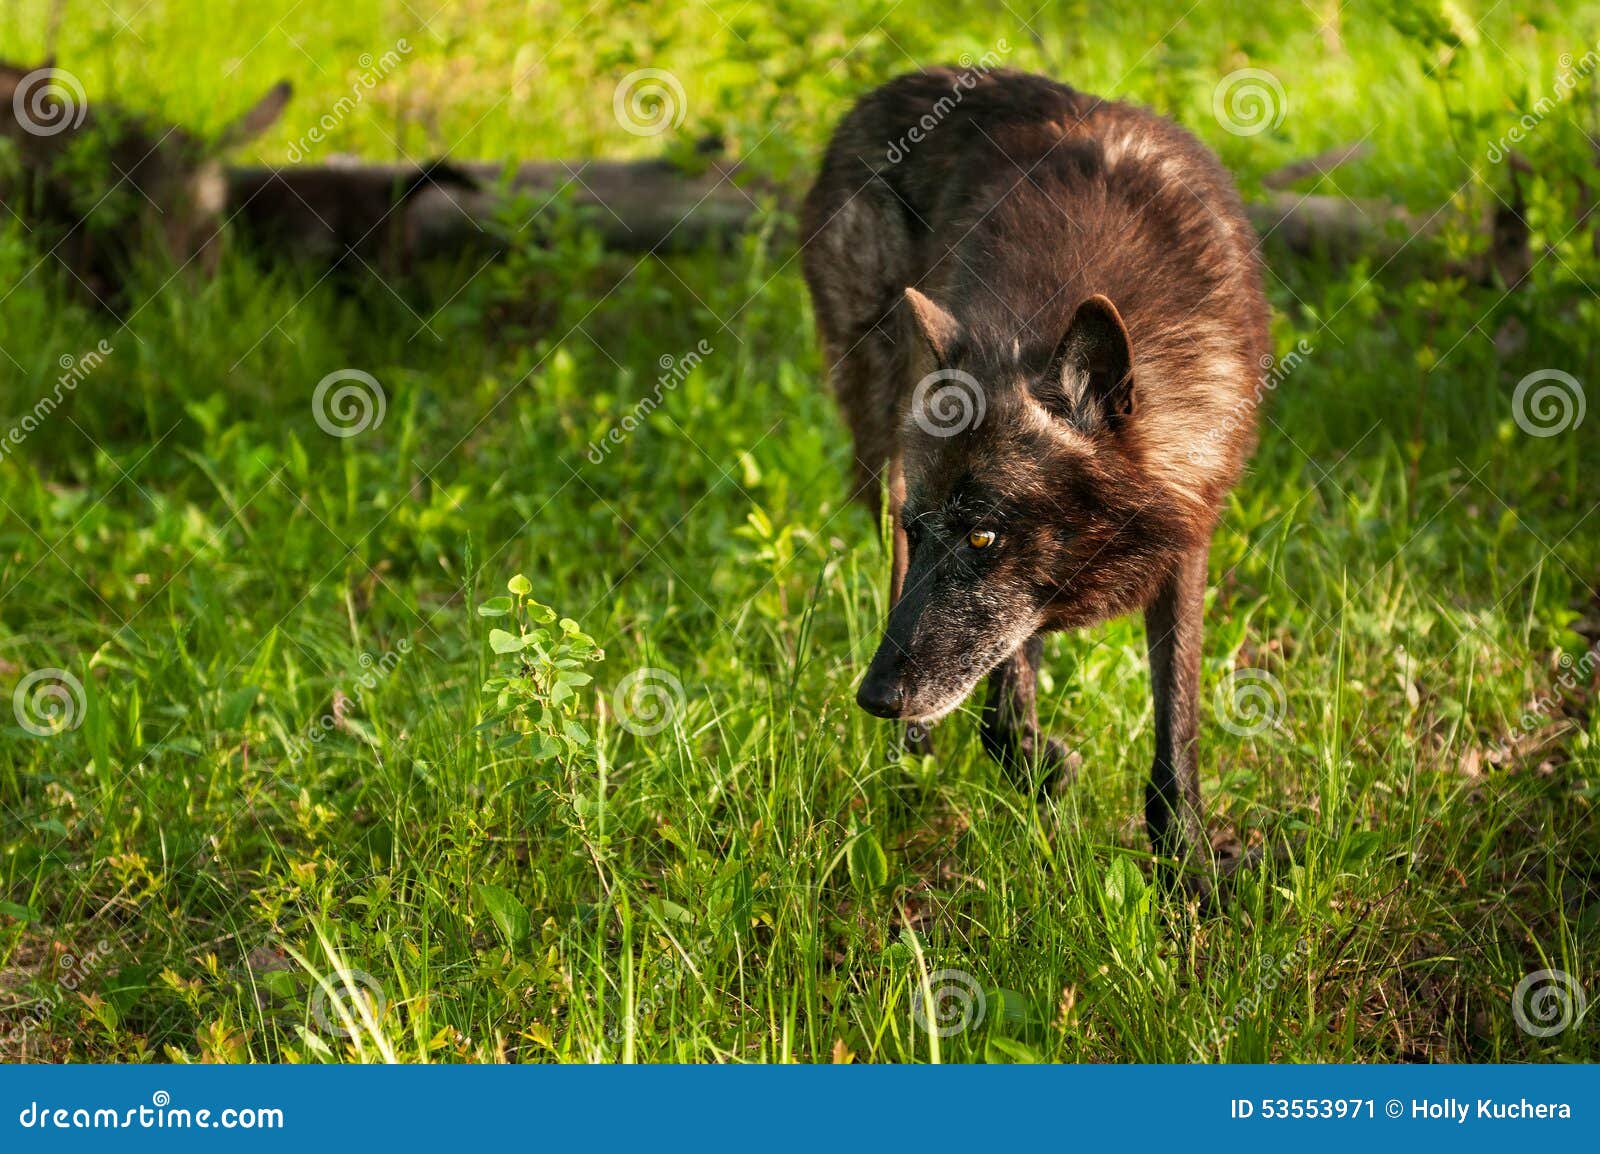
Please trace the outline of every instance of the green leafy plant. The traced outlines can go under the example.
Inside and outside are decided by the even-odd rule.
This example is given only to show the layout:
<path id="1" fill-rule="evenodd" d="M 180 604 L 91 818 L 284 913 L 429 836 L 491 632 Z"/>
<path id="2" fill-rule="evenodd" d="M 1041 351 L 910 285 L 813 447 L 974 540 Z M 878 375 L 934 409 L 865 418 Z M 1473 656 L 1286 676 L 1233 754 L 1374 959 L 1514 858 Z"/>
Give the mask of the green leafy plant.
<path id="1" fill-rule="evenodd" d="M 593 681 L 585 666 L 603 659 L 602 649 L 570 618 L 557 618 L 556 611 L 532 598 L 529 579 L 519 573 L 508 581 L 509 595 L 490 599 L 477 607 L 478 616 L 502 620 L 509 628 L 491 627 L 489 641 L 492 652 L 502 659 L 501 669 L 485 681 L 482 692 L 495 695 L 493 709 L 483 726 L 490 727 L 509 721 L 513 734 L 509 741 L 532 743 L 534 760 L 558 759 L 567 767 L 594 759 L 593 738 L 578 720 L 579 689 Z"/>
<path id="2" fill-rule="evenodd" d="M 1076 784 L 1036 803 L 981 748 L 982 691 L 938 727 L 934 756 L 884 758 L 890 727 L 850 700 L 884 620 L 887 556 L 850 491 L 851 445 L 822 377 L 791 219 L 730 245 L 640 254 L 602 251 L 592 234 L 617 228 L 586 165 L 509 217 L 503 261 L 465 250 L 414 285 L 225 244 L 215 278 L 194 278 L 133 253 L 140 286 L 122 327 L 81 290 L 38 232 L 0 210 L 0 547 L 0 1061 L 356 1061 L 517 1062 L 922 1062 L 1109 1062 L 1596 1061 L 1595 1013 L 1546 1038 L 1519 1028 L 1512 996 L 1527 974 L 1562 970 L 1594 999 L 1600 904 L 1591 899 L 1600 781 L 1600 714 L 1581 678 L 1593 646 L 1600 308 L 1590 144 L 1592 4 L 1471 4 L 1482 41 L 1455 46 L 1442 101 L 1439 41 L 1405 35 L 1375 5 L 1052 5 L 1022 24 L 976 7 L 882 11 L 796 0 L 736 12 L 607 5 L 558 46 L 545 35 L 553 6 L 575 22 L 590 3 L 498 7 L 491 37 L 476 4 L 373 25 L 369 6 L 301 6 L 292 44 L 264 8 L 223 1 L 224 23 L 179 0 L 147 9 L 136 40 L 101 6 L 75 6 L 60 52 L 87 89 L 205 131 L 235 107 L 219 84 L 260 88 L 289 73 L 301 88 L 277 131 L 238 161 L 273 162 L 348 90 L 351 54 L 407 34 L 416 51 L 342 126 L 337 146 L 378 162 L 432 139 L 458 156 L 652 158 L 718 129 L 752 199 L 804 187 L 848 102 L 899 69 L 1013 45 L 1006 62 L 1174 112 L 1245 178 L 1365 138 L 1371 151 L 1297 193 L 1397 200 L 1445 232 L 1349 263 L 1269 255 L 1277 350 L 1313 349 L 1274 379 L 1257 451 L 1218 528 L 1209 576 L 1200 763 L 1219 852 L 1301 838 L 1293 860 L 1241 869 L 1214 915 L 1155 880 L 1138 817 L 1152 747 L 1145 628 L 1137 616 L 1049 639 L 1040 678 L 1042 725 L 1083 757 Z M 601 726 L 616 683 L 579 655 L 533 594 L 575 613 L 620 671 L 674 669 L 691 704 L 653 735 Z M 1490 242 L 1476 215 L 1520 190 L 1536 262 L 1516 292 L 1462 274 Z M 673 71 L 689 95 L 684 123 L 649 139 L 620 130 L 611 98 L 621 76 L 646 65 Z M 312 419 L 315 382 L 343 365 L 371 371 L 389 395 L 382 425 L 338 441 Z M 1248 65 L 1281 80 L 1288 113 L 1275 133 L 1235 138 L 1213 114 L 1217 80 Z M 87 694 L 80 724 L 37 737 L 8 713 L 20 679 L 47 666 L 74 671 Z M 1518 379 L 1544 367 L 1581 380 L 1589 415 L 1542 439 L 1516 422 Z M 1215 689 L 1242 668 L 1271 671 L 1288 694 L 1280 725 L 1245 737 L 1220 726 Z M 717 349 L 603 461 L 585 454 L 702 337 Z M 389 653 L 400 636 L 416 645 L 379 694 L 337 705 L 362 657 Z M 968 1026 L 940 1037 L 917 1022 L 952 1009 L 941 970 L 967 975 Z M 43 21 L 0 15 L 11 58 L 42 59 Z M 283 739 L 325 716 L 339 722 L 312 756 L 288 758 Z M 58 397 L 58 379 L 105 337 L 117 351 Z M 502 558 L 464 606 L 458 592 L 485 549 Z M 409 94 L 405 136 L 383 111 L 389 90 Z M 484 83 L 460 84 L 463 45 Z M 595 738 L 572 750 L 568 719 Z"/>

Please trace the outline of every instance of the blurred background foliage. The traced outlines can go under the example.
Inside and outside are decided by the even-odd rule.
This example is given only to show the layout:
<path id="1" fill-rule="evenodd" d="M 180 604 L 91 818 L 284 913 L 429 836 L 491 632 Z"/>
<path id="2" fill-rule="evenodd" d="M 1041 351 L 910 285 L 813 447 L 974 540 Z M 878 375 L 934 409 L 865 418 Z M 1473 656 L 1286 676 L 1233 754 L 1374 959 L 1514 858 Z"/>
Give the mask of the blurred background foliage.
<path id="1" fill-rule="evenodd" d="M 52 736 L 0 728 L 0 1052 L 35 1058 L 217 1060 L 1102 1060 L 1593 1059 L 1594 1024 L 1538 1039 L 1516 1028 L 1511 993 L 1529 971 L 1559 968 L 1594 992 L 1600 929 L 1592 648 L 1600 636 L 1595 417 L 1536 438 L 1514 417 L 1513 390 L 1530 372 L 1558 368 L 1591 389 L 1596 374 L 1595 75 L 1600 9 L 1587 3 L 972 4 L 457 2 L 358 0 L 338 5 L 113 0 L 68 6 L 56 53 L 92 98 L 213 133 L 281 77 L 297 87 L 285 118 L 235 159 L 279 164 L 403 37 L 403 59 L 307 159 L 680 157 L 711 133 L 747 166 L 762 225 L 728 249 L 649 259 L 608 253 L 563 203 L 512 208 L 521 241 L 503 260 L 447 262 L 406 283 L 340 276 L 235 249 L 209 280 L 141 267 L 121 317 L 93 307 L 18 220 L 0 221 L 0 415 L 11 426 L 100 340 L 113 349 L 50 418 L 0 461 L 0 667 L 7 687 L 41 667 L 68 670 L 85 688 L 75 723 Z M 1130 619 L 1050 642 L 1044 677 L 1046 723 L 1084 758 L 1078 787 L 1036 809 L 981 755 L 968 712 L 939 727 L 935 759 L 898 763 L 850 695 L 881 618 L 885 560 L 872 516 L 843 504 L 849 449 L 823 388 L 787 209 L 848 102 L 900 70 L 994 52 L 1082 88 L 1155 106 L 1216 148 L 1253 201 L 1281 165 L 1360 140 L 1371 154 L 1297 191 L 1401 205 L 1440 229 L 1390 258 L 1270 260 L 1277 350 L 1309 349 L 1272 395 L 1254 468 L 1232 501 L 1213 557 L 1206 693 L 1240 669 L 1266 670 L 1283 690 L 1277 724 L 1242 736 L 1207 718 L 1202 758 L 1218 843 L 1310 838 L 1294 865 L 1248 877 L 1228 915 L 1204 917 L 1151 888 L 1139 806 L 1151 739 L 1141 624 Z M 562 757 L 537 757 L 483 683 L 512 676 L 477 613 L 516 573 L 605 650 L 581 701 L 518 700 L 582 723 Z M 358 437 L 330 438 L 311 412 L 317 381 L 352 366 L 383 382 L 386 417 Z M 612 109 L 618 79 L 641 67 L 669 70 L 685 90 L 683 123 L 648 139 L 624 130 Z M 1213 109 L 1220 79 L 1244 67 L 1266 70 L 1283 88 L 1282 120 L 1254 136 L 1230 134 Z M 986 998 L 982 1021 L 934 1047 L 912 1009 L 936 970 L 959 969 Z M 1520 288 L 1460 272 L 1489 247 L 1488 214 L 1519 197 L 1534 265 Z M 634 670 L 662 670 L 682 688 L 666 728 L 644 736 L 620 725 L 618 688 Z M 44 51 L 48 3 L 0 6 L 0 58 L 28 63 Z M 700 341 L 712 349 L 618 447 L 596 462 L 589 452 Z M 1517 177 L 1493 151 L 1528 116 Z M 347 982 L 370 1012 L 329 1021 Z M 103 940 L 107 952 L 81 982 L 70 964 Z"/>

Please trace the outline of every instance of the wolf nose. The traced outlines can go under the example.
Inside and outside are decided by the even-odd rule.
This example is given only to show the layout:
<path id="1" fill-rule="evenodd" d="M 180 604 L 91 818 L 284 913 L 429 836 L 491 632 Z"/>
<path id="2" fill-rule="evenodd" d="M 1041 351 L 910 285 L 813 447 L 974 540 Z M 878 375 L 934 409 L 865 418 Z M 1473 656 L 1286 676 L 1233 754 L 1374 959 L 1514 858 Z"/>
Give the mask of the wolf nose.
<path id="1" fill-rule="evenodd" d="M 872 715 L 882 718 L 894 718 L 899 716 L 904 700 L 904 692 L 902 686 L 889 678 L 869 674 L 858 689 L 857 702 L 860 707 Z"/>

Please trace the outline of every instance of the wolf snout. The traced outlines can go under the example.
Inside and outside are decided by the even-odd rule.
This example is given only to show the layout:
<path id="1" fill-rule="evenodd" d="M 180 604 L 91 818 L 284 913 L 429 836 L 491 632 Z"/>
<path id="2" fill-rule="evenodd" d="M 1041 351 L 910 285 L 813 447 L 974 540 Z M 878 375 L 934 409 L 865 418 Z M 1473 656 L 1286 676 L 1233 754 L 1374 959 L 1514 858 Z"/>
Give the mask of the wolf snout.
<path id="1" fill-rule="evenodd" d="M 867 712 L 877 717 L 891 719 L 901 716 L 905 701 L 905 688 L 902 680 L 896 672 L 872 667 L 868 672 L 858 689 L 856 699 L 859 706 Z"/>

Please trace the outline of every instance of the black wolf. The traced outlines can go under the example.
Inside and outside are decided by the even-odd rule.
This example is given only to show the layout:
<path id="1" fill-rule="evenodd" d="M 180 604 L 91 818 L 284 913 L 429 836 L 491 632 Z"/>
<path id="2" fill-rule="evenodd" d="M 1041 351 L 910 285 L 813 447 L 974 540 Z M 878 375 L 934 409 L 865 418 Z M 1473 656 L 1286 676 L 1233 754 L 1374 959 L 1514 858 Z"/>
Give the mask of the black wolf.
<path id="1" fill-rule="evenodd" d="M 990 682 L 981 725 L 985 747 L 1018 776 L 1037 786 L 1061 767 L 1064 747 L 1039 735 L 1034 683 L 1043 634 L 1142 609 L 1147 625 L 1157 736 L 1145 818 L 1157 851 L 1208 874 L 1196 750 L 1203 603 L 1209 546 L 1221 505 L 1254 446 L 1255 410 L 1270 344 L 1255 238 L 1230 177 L 1215 157 L 1183 129 L 1147 110 L 1090 96 L 1036 75 L 941 68 L 900 77 L 862 99 L 839 126 L 803 208 L 803 257 L 826 366 L 854 438 L 860 495 L 875 503 L 885 481 L 895 522 L 890 620 L 857 695 L 860 706 L 881 717 L 928 723 L 955 709 L 986 674 Z"/>

